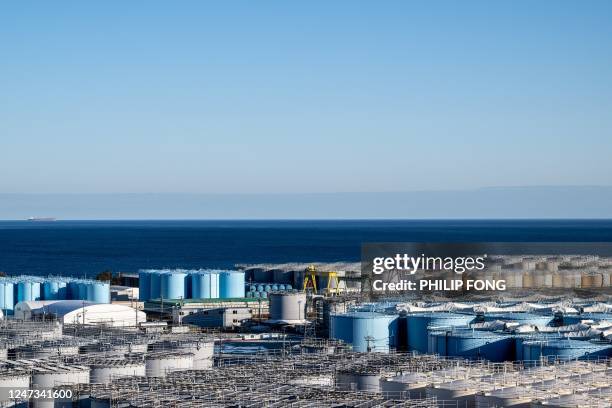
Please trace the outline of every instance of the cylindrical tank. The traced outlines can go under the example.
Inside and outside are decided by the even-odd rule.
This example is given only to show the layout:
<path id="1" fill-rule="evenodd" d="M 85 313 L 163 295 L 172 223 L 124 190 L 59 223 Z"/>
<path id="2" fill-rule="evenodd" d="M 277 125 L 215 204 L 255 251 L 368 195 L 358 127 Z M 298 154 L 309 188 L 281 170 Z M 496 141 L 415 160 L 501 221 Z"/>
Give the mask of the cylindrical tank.
<path id="1" fill-rule="evenodd" d="M 0 390 L 13 390 L 26 391 L 29 389 L 30 381 L 30 375 L 26 372 L 16 370 L 13 372 L 4 372 L 0 374 Z M 0 406 L 12 406 L 19 407 L 19 404 L 11 405 L 17 401 L 8 399 L 8 392 L 0 392 Z"/>
<path id="2" fill-rule="evenodd" d="M 41 287 L 40 282 L 36 280 L 29 279 L 22 281 L 18 282 L 17 287 L 17 302 L 26 301 L 35 301 L 42 300 L 41 293 Z"/>
<path id="3" fill-rule="evenodd" d="M 599 357 L 612 357 L 612 343 L 606 342 L 590 341 L 563 339 L 563 340 L 523 342 L 523 359 L 527 361 L 538 361 L 542 359 L 566 360 L 581 359 L 589 359 Z"/>
<path id="4" fill-rule="evenodd" d="M 220 298 L 244 298 L 245 292 L 245 276 L 244 272 L 238 271 L 221 271 L 219 278 L 220 294 Z"/>
<path id="5" fill-rule="evenodd" d="M 287 321 L 303 321 L 306 317 L 306 293 L 292 293 L 278 292 L 276 293 L 270 293 L 269 298 L 270 303 L 269 307 L 270 319 L 272 320 Z"/>
<path id="6" fill-rule="evenodd" d="M 185 282 L 187 275 L 183 272 L 172 271 L 164 274 L 161 278 L 161 294 L 164 299 L 185 299 Z"/>
<path id="7" fill-rule="evenodd" d="M 341 371 L 336 374 L 336 389 L 344 391 L 359 391 L 376 393 L 380 391 L 380 373 L 373 371 L 370 372 L 366 370 L 364 371 Z"/>
<path id="8" fill-rule="evenodd" d="M 581 275 L 581 288 L 601 288 L 603 285 L 603 276 L 601 273 L 593 272 L 586 272 Z"/>
<path id="9" fill-rule="evenodd" d="M 498 320 L 506 322 L 516 322 L 522 324 L 527 324 L 539 327 L 547 327 L 554 318 L 551 316 L 529 313 L 515 312 L 501 312 L 499 313 L 487 313 L 483 316 L 485 321 L 494 321 Z"/>
<path id="10" fill-rule="evenodd" d="M 90 382 L 89 367 L 73 366 L 59 366 L 56 368 L 46 368 L 36 369 L 32 374 L 32 389 L 37 390 L 48 390 L 59 384 L 86 384 Z M 38 408 L 51 408 L 55 406 L 55 401 L 52 399 L 32 399 L 33 407 Z"/>
<path id="11" fill-rule="evenodd" d="M 198 370 L 209 369 L 213 367 L 214 347 L 214 341 L 198 340 L 173 341 L 169 340 L 155 343 L 149 345 L 149 349 L 161 353 L 165 351 L 188 353 L 193 354 L 193 368 Z"/>
<path id="12" fill-rule="evenodd" d="M 150 299 L 159 299 L 161 296 L 161 277 L 164 273 L 160 271 L 152 271 L 150 274 Z"/>
<path id="13" fill-rule="evenodd" d="M 108 283 L 100 282 L 90 282 L 87 287 L 87 300 L 98 303 L 110 303 L 110 287 Z"/>
<path id="14" fill-rule="evenodd" d="M 352 345 L 353 350 L 359 352 L 389 352 L 389 346 L 395 343 L 395 338 L 397 334 L 397 315 L 390 315 L 372 312 L 351 312 L 351 313 L 331 315 L 331 337 L 342 340 L 347 343 Z"/>
<path id="15" fill-rule="evenodd" d="M 123 360 L 109 360 L 107 361 L 92 365 L 90 373 L 90 380 L 91 384 L 98 383 L 102 384 L 106 383 L 110 383 L 113 378 L 120 377 L 134 377 L 132 376 L 144 377 L 146 374 L 145 361 Z"/>
<path id="16" fill-rule="evenodd" d="M 452 329 L 454 330 L 436 331 L 429 332 L 429 353 L 438 354 L 442 356 L 455 357 L 461 357 L 471 359 L 486 359 L 495 362 L 500 362 L 512 360 L 514 351 L 514 340 L 512 336 L 486 331 L 480 331 L 469 329 Z"/>
<path id="17" fill-rule="evenodd" d="M 77 300 L 79 300 L 79 281 L 77 280 L 72 280 L 67 283 L 68 292 L 68 299 Z"/>
<path id="18" fill-rule="evenodd" d="M 410 373 L 388 378 L 381 378 L 380 383 L 380 390 L 383 395 L 388 398 L 399 399 L 424 399 L 426 396 L 426 387 L 430 384 L 430 380 L 423 378 L 421 373 Z"/>
<path id="19" fill-rule="evenodd" d="M 13 309 L 16 302 L 14 300 L 14 283 L 9 280 L 2 280 L 0 283 L 0 307 L 5 314 L 12 314 Z"/>
<path id="20" fill-rule="evenodd" d="M 214 271 L 201 271 L 196 274 L 192 275 L 192 285 L 193 297 L 198 299 L 202 299 L 219 298 L 219 273 Z"/>
<path id="21" fill-rule="evenodd" d="M 90 285 L 89 281 L 81 281 L 79 282 L 78 283 L 78 299 L 81 300 L 87 300 L 88 285 L 89 286 Z"/>
<path id="22" fill-rule="evenodd" d="M 194 355 L 190 353 L 181 353 L 176 352 L 172 353 L 156 353 L 147 355 L 145 359 L 145 368 L 147 377 L 165 377 L 168 373 L 173 371 L 188 370 L 193 368 Z"/>
<path id="23" fill-rule="evenodd" d="M 67 299 L 67 285 L 65 281 L 59 280 L 47 280 L 43 282 L 43 300 L 63 300 Z"/>
<path id="24" fill-rule="evenodd" d="M 474 320 L 474 316 L 466 314 L 435 312 L 426 312 L 410 314 L 406 315 L 407 325 L 408 349 L 412 351 L 417 351 L 421 353 L 427 353 L 428 349 L 428 330 L 439 328 L 462 327 L 467 327 L 470 322 Z"/>
<path id="25" fill-rule="evenodd" d="M 151 286 L 150 273 L 142 269 L 139 273 L 139 301 L 148 301 L 150 298 L 150 292 Z"/>

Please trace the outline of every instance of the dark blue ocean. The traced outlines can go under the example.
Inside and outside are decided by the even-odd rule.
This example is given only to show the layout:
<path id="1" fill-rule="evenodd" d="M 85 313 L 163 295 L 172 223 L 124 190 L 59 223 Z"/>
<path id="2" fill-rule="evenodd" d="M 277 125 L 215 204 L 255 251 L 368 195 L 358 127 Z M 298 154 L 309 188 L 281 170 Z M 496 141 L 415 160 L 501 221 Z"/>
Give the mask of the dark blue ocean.
<path id="1" fill-rule="evenodd" d="M 365 220 L 361 221 L 62 221 L 48 222 L 0 221 L 0 271 L 10 274 L 93 276 L 104 270 L 131 272 L 143 268 L 179 267 L 188 268 L 213 267 L 232 267 L 235 263 L 335 261 L 359 261 L 361 244 L 369 242 L 612 242 L 612 220 L 470 220 L 376 221 Z"/>

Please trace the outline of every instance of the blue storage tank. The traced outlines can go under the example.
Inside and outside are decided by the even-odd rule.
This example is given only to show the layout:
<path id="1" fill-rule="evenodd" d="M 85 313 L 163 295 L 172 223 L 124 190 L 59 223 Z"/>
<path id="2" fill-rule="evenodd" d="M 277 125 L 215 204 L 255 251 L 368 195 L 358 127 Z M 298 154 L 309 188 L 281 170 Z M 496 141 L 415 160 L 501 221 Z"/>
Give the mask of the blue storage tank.
<path id="1" fill-rule="evenodd" d="M 87 296 L 89 283 L 88 281 L 79 281 L 77 286 L 78 288 L 78 300 L 87 300 Z"/>
<path id="2" fill-rule="evenodd" d="M 509 335 L 486 331 L 480 331 L 469 329 L 453 329 L 444 331 L 432 331 L 429 335 L 429 339 L 428 352 L 450 357 L 461 357 L 469 359 L 486 359 L 495 362 L 511 361 L 514 356 L 514 341 L 513 337 Z"/>
<path id="3" fill-rule="evenodd" d="M 553 320 L 554 316 L 550 316 L 536 314 L 532 313 L 512 312 L 507 313 L 504 312 L 500 313 L 488 313 L 484 315 L 484 321 L 493 321 L 498 320 L 507 322 L 509 321 L 516 322 L 520 324 L 527 324 L 539 327 L 545 327 L 549 325 Z"/>
<path id="4" fill-rule="evenodd" d="M 35 301 L 42 300 L 41 291 L 41 285 L 40 281 L 28 278 L 28 280 L 21 281 L 17 283 L 17 302 L 26 301 Z"/>
<path id="5" fill-rule="evenodd" d="M 245 294 L 245 276 L 244 272 L 238 271 L 221 271 L 219 277 L 219 294 L 220 298 L 244 298 Z"/>
<path id="6" fill-rule="evenodd" d="M 397 333 L 397 315 L 390 315 L 373 312 L 353 312 L 344 314 L 332 314 L 330 317 L 330 337 L 342 340 L 347 343 L 352 345 L 353 350 L 359 352 L 389 352 L 389 347 L 395 345 Z"/>
<path id="7" fill-rule="evenodd" d="M 563 315 L 563 325 L 570 325 L 579 323 L 583 320 L 591 320 L 598 321 L 603 320 L 608 321 L 612 321 L 612 313 L 583 313 L 585 314 L 571 315 Z"/>
<path id="8" fill-rule="evenodd" d="M 193 298 L 193 294 L 192 281 L 191 273 L 187 272 L 185 272 L 184 285 L 184 297 L 185 299 L 189 299 Z"/>
<path id="9" fill-rule="evenodd" d="M 576 359 L 581 360 L 602 357 L 612 357 L 612 343 L 608 342 L 561 339 L 562 340 L 523 342 L 523 359 L 527 361 L 554 360 L 572 360 Z"/>
<path id="10" fill-rule="evenodd" d="M 278 290 L 280 291 L 284 291 L 286 290 L 286 286 L 283 284 L 279 284 L 278 286 Z"/>
<path id="11" fill-rule="evenodd" d="M 200 272 L 192 276 L 192 282 L 193 298 L 202 299 L 219 298 L 219 273 L 215 271 L 200 271 Z"/>
<path id="12" fill-rule="evenodd" d="M 271 292 L 272 290 L 272 285 L 267 284 L 265 285 L 264 286 L 264 292 Z"/>
<path id="13" fill-rule="evenodd" d="M 171 271 L 162 275 L 161 280 L 161 294 L 164 299 L 185 299 L 185 282 L 187 275 L 186 273 L 182 272 Z"/>
<path id="14" fill-rule="evenodd" d="M 64 300 L 68 299 L 68 290 L 66 281 L 55 279 L 53 280 L 47 280 L 43 282 L 43 300 Z"/>
<path id="15" fill-rule="evenodd" d="M 411 351 L 417 351 L 421 353 L 428 353 L 428 330 L 439 328 L 466 327 L 474 320 L 474 315 L 440 312 L 424 312 L 420 313 L 409 314 L 406 316 L 407 324 L 408 349 Z"/>
<path id="16" fill-rule="evenodd" d="M 139 301 L 148 301 L 150 298 L 150 291 L 151 285 L 150 272 L 148 271 L 140 270 L 138 276 L 139 274 Z"/>
<path id="17" fill-rule="evenodd" d="M 14 282 L 8 279 L 0 281 L 0 306 L 5 314 L 12 314 L 14 307 L 15 303 L 14 292 Z"/>
<path id="18" fill-rule="evenodd" d="M 78 295 L 79 297 L 78 290 L 78 281 L 76 280 L 72 280 L 67 283 L 68 292 L 68 299 L 74 300 L 78 300 Z"/>
<path id="19" fill-rule="evenodd" d="M 110 303 L 110 286 L 108 283 L 100 282 L 92 282 L 87 285 L 87 300 L 98 303 Z"/>
<path id="20" fill-rule="evenodd" d="M 527 342 L 542 341 L 558 340 L 562 337 L 557 333 L 527 333 L 523 334 L 518 334 L 514 336 L 515 346 L 515 353 L 514 358 L 516 361 L 529 360 L 524 358 L 524 349 L 523 345 Z"/>
<path id="21" fill-rule="evenodd" d="M 285 284 L 285 290 L 292 290 L 292 286 L 289 284 Z"/>
<path id="22" fill-rule="evenodd" d="M 256 292 L 259 293 L 261 298 L 268 298 L 268 292 Z"/>
<path id="23" fill-rule="evenodd" d="M 257 288 L 257 292 L 264 292 L 265 290 L 265 286 L 263 285 L 258 285 Z"/>
<path id="24" fill-rule="evenodd" d="M 164 273 L 160 271 L 151 271 L 150 276 L 150 285 L 151 283 L 150 289 L 149 296 L 150 294 L 150 299 L 159 299 L 161 296 L 161 277 Z"/>
<path id="25" fill-rule="evenodd" d="M 275 284 L 274 283 L 271 287 L 271 291 L 275 292 L 279 290 L 279 285 Z"/>

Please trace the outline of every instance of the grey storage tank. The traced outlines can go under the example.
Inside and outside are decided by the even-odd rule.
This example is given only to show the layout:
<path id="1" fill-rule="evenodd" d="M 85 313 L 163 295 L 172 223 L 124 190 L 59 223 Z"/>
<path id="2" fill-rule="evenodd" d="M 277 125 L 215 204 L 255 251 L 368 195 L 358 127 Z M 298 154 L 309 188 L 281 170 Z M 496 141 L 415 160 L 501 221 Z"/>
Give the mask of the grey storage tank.
<path id="1" fill-rule="evenodd" d="M 298 322 L 306 319 L 306 294 L 298 292 L 294 293 L 278 292 L 269 294 L 270 310 L 270 320 L 275 321 L 279 321 Z"/>

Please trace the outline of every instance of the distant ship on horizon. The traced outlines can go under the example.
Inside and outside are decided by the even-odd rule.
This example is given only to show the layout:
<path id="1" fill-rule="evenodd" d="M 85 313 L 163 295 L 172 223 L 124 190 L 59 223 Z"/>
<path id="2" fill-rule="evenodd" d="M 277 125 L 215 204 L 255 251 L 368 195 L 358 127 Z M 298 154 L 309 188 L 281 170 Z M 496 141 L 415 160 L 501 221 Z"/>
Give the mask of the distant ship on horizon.
<path id="1" fill-rule="evenodd" d="M 27 218 L 27 221 L 56 221 L 57 219 L 53 217 L 31 217 Z"/>

